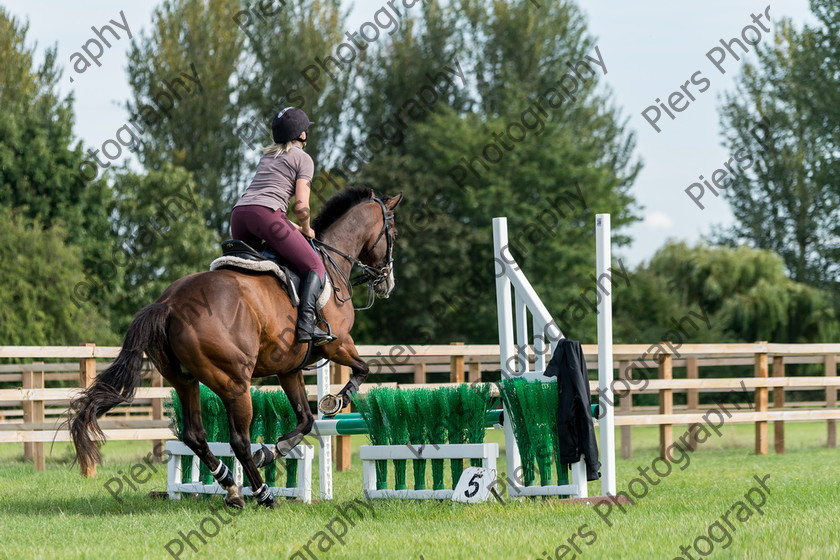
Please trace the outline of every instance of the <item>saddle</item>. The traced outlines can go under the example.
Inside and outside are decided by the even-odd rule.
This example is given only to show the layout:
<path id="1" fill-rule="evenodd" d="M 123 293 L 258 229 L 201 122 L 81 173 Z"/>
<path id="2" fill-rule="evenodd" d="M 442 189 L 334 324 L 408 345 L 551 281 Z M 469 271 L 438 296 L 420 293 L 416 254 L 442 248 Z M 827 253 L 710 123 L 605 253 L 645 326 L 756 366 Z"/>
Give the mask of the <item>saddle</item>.
<path id="1" fill-rule="evenodd" d="M 288 295 L 293 306 L 298 307 L 301 277 L 293 270 L 271 249 L 266 249 L 260 252 L 240 240 L 226 240 L 221 245 L 223 255 L 210 263 L 210 270 L 227 269 L 256 273 L 270 273 L 276 276 L 281 285 Z M 321 309 L 327 304 L 332 291 L 330 278 L 327 274 L 324 287 L 316 302 L 316 308 Z"/>

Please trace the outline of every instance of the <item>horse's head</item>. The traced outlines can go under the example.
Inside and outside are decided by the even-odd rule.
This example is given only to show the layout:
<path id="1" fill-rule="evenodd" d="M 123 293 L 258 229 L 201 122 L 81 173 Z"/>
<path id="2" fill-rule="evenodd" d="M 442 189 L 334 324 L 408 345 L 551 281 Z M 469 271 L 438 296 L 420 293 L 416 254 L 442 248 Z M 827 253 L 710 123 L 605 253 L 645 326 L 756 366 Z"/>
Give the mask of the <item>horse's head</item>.
<path id="1" fill-rule="evenodd" d="M 361 264 L 375 294 L 381 298 L 388 297 L 395 286 L 393 259 L 393 253 L 397 231 L 394 214 L 395 209 L 402 199 L 402 193 L 392 197 L 377 197 L 370 189 L 355 187 L 343 190 L 329 199 L 313 224 L 319 239 L 336 249 L 335 253 L 340 255 L 351 263 Z M 349 289 L 351 281 L 345 276 Z"/>
<path id="2" fill-rule="evenodd" d="M 358 259 L 369 268 L 368 272 L 376 295 L 381 298 L 388 298 L 395 286 L 395 281 L 393 259 L 393 251 L 397 234 L 397 229 L 394 212 L 402 197 L 402 192 L 395 196 L 380 198 L 373 196 L 371 201 L 365 204 L 365 211 L 374 216 L 367 221 L 372 225 L 367 228 L 367 236 Z"/>

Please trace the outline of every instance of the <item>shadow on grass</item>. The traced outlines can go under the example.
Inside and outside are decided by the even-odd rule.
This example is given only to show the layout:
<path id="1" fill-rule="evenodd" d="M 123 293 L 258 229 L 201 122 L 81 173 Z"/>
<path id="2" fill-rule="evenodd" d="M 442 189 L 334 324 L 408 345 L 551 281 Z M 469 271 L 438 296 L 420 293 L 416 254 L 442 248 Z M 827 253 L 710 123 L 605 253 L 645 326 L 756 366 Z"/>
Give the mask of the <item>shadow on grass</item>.
<path id="1" fill-rule="evenodd" d="M 169 513 L 190 515 L 205 512 L 211 504 L 216 508 L 223 507 L 223 499 L 222 495 L 209 497 L 184 497 L 180 500 L 169 500 L 168 498 L 150 497 L 137 494 L 126 496 L 121 503 L 109 495 L 92 495 L 88 497 L 55 497 L 46 493 L 42 496 L 14 496 L 3 501 L 3 514 L 10 515 L 50 517 L 62 517 L 70 515 L 76 515 L 88 517 L 100 517 L 154 515 Z M 280 512 L 296 510 L 302 511 L 314 507 L 292 501 L 278 500 Z M 245 512 L 256 511 L 272 514 L 271 510 L 260 507 L 253 499 L 247 498 Z"/>

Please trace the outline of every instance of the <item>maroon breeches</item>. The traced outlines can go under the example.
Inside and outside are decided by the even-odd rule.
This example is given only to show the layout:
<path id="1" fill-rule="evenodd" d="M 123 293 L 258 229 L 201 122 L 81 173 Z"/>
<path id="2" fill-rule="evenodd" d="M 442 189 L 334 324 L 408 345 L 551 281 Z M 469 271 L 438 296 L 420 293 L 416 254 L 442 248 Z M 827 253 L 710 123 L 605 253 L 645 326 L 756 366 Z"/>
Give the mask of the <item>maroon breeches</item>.
<path id="1" fill-rule="evenodd" d="M 287 261 L 296 272 L 303 277 L 310 271 L 315 271 L 323 279 L 325 275 L 325 268 L 321 260 L 304 235 L 295 228 L 288 219 L 285 212 L 280 210 L 274 211 L 266 207 L 255 205 L 234 207 L 231 217 L 231 232 L 233 238 L 245 242 L 257 250 L 263 240 L 281 257 Z"/>

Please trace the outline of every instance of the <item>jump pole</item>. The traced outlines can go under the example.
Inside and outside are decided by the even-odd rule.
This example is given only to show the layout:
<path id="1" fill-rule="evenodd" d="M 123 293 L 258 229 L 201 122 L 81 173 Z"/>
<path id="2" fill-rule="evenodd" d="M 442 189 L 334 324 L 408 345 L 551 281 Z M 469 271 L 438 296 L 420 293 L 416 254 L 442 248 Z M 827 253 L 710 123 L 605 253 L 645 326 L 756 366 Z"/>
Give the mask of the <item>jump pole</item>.
<path id="1" fill-rule="evenodd" d="M 503 380 L 513 378 L 516 372 L 510 370 L 510 365 L 515 354 L 513 327 L 513 320 L 511 313 L 512 300 L 511 295 L 511 283 L 504 268 L 511 265 L 505 258 L 505 250 L 509 251 L 507 222 L 505 218 L 493 218 L 494 254 L 494 271 L 496 278 L 496 295 L 497 301 L 501 375 Z M 515 485 L 515 476 L 511 476 L 521 464 L 518 447 L 508 445 L 505 450 L 506 462 L 509 484 Z M 504 423 L 505 442 L 515 441 L 511 421 Z"/>
<path id="2" fill-rule="evenodd" d="M 312 431 L 318 437 L 319 455 L 319 490 L 321 499 L 326 500 L 333 500 L 332 462 L 332 436 L 321 433 L 317 428 Z M 317 369 L 317 393 L 318 403 L 325 396 L 330 393 L 330 386 L 329 363 L 325 361 Z M 318 419 L 323 420 L 323 413 L 318 409 Z"/>
<path id="3" fill-rule="evenodd" d="M 614 415 L 613 374 L 612 298 L 612 290 L 607 290 L 597 305 L 597 327 L 600 409 L 599 425 L 601 444 L 601 459 L 603 464 L 602 495 L 616 495 L 615 462 Z M 596 214 L 596 270 L 598 281 L 605 275 L 611 277 L 611 231 L 610 214 Z"/>

